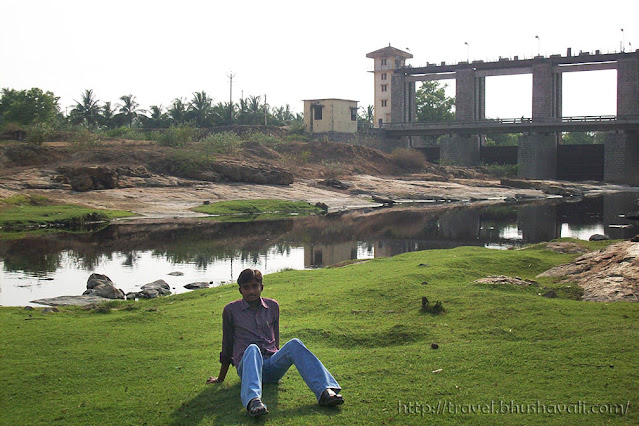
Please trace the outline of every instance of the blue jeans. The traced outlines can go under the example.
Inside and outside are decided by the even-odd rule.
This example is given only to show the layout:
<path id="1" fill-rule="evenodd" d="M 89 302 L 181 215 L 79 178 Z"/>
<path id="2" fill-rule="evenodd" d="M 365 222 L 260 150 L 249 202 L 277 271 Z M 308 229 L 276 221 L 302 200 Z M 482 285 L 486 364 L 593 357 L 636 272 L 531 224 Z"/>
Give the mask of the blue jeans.
<path id="1" fill-rule="evenodd" d="M 285 344 L 282 348 L 269 358 L 264 359 L 258 346 L 254 344 L 249 345 L 246 349 L 240 362 L 236 368 L 241 381 L 241 399 L 245 408 L 253 398 L 261 398 L 262 392 L 262 383 L 277 383 L 285 374 L 291 365 L 295 365 L 301 376 L 307 385 L 314 393 L 318 401 L 324 389 L 331 388 L 338 392 L 342 388 L 314 354 L 298 339 L 294 338 Z"/>

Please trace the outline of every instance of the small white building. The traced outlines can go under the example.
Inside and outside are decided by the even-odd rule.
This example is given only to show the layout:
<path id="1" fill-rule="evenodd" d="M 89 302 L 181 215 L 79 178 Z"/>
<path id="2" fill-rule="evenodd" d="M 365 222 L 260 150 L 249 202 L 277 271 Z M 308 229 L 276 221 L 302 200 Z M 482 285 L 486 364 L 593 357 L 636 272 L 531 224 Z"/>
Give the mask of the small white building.
<path id="1" fill-rule="evenodd" d="M 329 98 L 331 99 L 320 99 L 304 100 L 304 119 L 305 131 L 312 133 L 326 133 L 330 132 L 349 133 L 356 133 L 357 129 L 358 101 L 350 100 Z"/>

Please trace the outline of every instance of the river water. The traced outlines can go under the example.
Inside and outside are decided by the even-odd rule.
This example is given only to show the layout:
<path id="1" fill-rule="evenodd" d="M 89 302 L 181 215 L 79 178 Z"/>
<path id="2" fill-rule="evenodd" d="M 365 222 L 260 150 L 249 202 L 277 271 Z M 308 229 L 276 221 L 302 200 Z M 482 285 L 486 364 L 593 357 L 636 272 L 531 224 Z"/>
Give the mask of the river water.
<path id="1" fill-rule="evenodd" d="M 264 222 L 230 223 L 199 221 L 192 223 L 146 224 L 136 225 L 119 222 L 99 231 L 81 234 L 60 232 L 17 240 L 0 240 L 0 306 L 35 305 L 32 300 L 63 295 L 80 295 L 85 290 L 87 278 L 94 272 L 107 275 L 125 292 L 138 290 L 141 285 L 163 278 L 177 294 L 187 291 L 183 286 L 193 282 L 210 282 L 212 286 L 232 282 L 243 268 L 257 268 L 268 274 L 288 268 L 297 269 L 317 268 L 349 260 L 392 256 L 406 252 L 471 245 L 502 249 L 564 237 L 587 239 L 594 234 L 604 234 L 612 238 L 628 238 L 639 234 L 639 222 L 625 219 L 624 214 L 638 209 L 639 192 L 608 195 L 569 202 L 560 199 L 486 206 L 429 206 L 367 210 L 320 216 L 294 218 Z"/>

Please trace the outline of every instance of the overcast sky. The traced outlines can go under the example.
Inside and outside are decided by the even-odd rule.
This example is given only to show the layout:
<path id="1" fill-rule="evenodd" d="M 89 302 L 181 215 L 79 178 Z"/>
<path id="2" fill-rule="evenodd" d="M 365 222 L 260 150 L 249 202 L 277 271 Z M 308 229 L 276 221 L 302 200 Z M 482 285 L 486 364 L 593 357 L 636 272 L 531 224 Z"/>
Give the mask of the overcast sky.
<path id="1" fill-rule="evenodd" d="M 365 57 L 366 53 L 390 45 L 413 53 L 412 65 L 480 59 L 488 62 L 502 57 L 565 54 L 566 50 L 618 52 L 623 41 L 626 50 L 639 48 L 639 0 L 594 2 L 574 1 L 438 1 L 286 1 L 114 0 L 101 2 L 81 0 L 0 0 L 3 21 L 0 27 L 0 88 L 28 89 L 35 86 L 59 95 L 61 108 L 71 107 L 85 89 L 93 89 L 99 100 L 117 103 L 120 96 L 133 93 L 143 108 L 161 104 L 167 107 L 175 97 L 190 99 L 193 92 L 205 90 L 216 102 L 229 100 L 229 72 L 234 72 L 233 95 L 235 103 L 241 95 L 267 95 L 270 106 L 289 104 L 294 111 L 302 112 L 302 99 L 337 97 L 358 100 L 361 107 L 373 103 L 372 60 Z M 616 71 L 564 74 L 564 115 L 616 114 Z M 532 77 L 522 76 L 487 78 L 487 115 L 491 117 L 530 117 Z M 448 89 L 454 95 L 454 82 Z"/>

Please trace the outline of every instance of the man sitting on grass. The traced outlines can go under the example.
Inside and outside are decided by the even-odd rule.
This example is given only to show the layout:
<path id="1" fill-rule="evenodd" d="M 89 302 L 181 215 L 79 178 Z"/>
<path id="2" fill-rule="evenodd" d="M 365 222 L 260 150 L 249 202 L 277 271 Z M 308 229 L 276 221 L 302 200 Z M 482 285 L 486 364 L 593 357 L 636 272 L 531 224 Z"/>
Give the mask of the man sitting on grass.
<path id="1" fill-rule="evenodd" d="M 260 297 L 263 290 L 261 271 L 246 269 L 238 276 L 239 291 L 243 298 L 227 304 L 223 311 L 223 334 L 220 358 L 221 365 L 219 375 L 208 379 L 207 384 L 224 382 L 230 364 L 234 365 L 241 380 L 241 399 L 250 416 L 257 417 L 268 413 L 267 408 L 261 401 L 262 383 L 277 383 L 292 365 L 295 365 L 306 384 L 314 393 L 320 406 L 334 406 L 343 404 L 344 398 L 338 393 L 341 389 L 338 383 L 312 352 L 298 339 L 294 338 L 279 349 L 279 304 L 276 300 Z"/>

